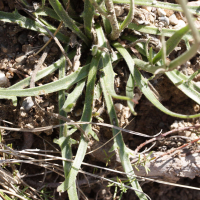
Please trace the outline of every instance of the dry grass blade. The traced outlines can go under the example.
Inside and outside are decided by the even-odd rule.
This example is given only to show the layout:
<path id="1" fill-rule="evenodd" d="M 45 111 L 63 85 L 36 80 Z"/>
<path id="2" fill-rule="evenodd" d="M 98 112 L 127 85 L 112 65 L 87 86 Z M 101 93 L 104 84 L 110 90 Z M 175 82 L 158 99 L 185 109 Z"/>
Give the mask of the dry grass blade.
<path id="1" fill-rule="evenodd" d="M 126 132 L 131 134 L 136 135 L 143 137 L 151 138 L 158 137 L 161 133 L 162 132 L 156 133 L 158 134 L 152 136 L 141 133 L 135 131 L 131 131 L 114 125 L 112 125 L 105 123 L 86 122 L 76 122 L 70 121 L 72 122 L 67 122 L 63 124 L 53 126 L 48 126 L 37 128 L 29 129 L 13 128 L 8 127 L 0 126 L 0 129 L 3 129 L 13 131 L 27 132 L 31 132 L 33 133 L 42 131 L 51 129 L 60 127 L 65 125 L 74 125 L 87 124 L 91 124 L 101 126 L 107 127 L 115 129 Z M 62 117 L 62 119 L 65 119 L 65 117 Z M 67 117 L 66 119 L 69 121 L 69 120 Z"/>

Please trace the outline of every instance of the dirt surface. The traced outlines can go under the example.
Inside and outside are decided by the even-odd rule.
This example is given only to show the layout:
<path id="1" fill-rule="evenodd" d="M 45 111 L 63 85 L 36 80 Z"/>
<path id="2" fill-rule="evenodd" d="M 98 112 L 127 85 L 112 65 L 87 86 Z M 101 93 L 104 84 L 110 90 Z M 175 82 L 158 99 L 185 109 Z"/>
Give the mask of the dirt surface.
<path id="1" fill-rule="evenodd" d="M 44 43 L 42 34 L 24 29 L 15 24 L 0 22 L 0 69 L 6 76 L 8 81 L 3 87 L 8 87 L 31 75 L 38 60 L 42 54 L 35 56 L 26 54 L 32 50 L 39 49 Z M 0 126 L 11 126 L 6 121 L 13 123 L 16 128 L 33 128 L 59 124 L 58 120 L 44 113 L 34 105 L 30 110 L 26 111 L 23 106 L 26 98 L 17 98 L 17 106 L 14 106 L 11 100 L 0 99 Z M 137 116 L 131 115 L 128 119 L 124 118 L 122 124 L 129 122 L 127 129 L 150 135 L 154 135 L 162 130 L 163 133 L 169 131 L 173 123 L 180 120 L 162 113 L 143 96 L 136 107 Z M 157 79 L 150 81 L 159 95 L 159 99 L 168 109 L 177 113 L 189 115 L 199 113 L 199 106 L 185 95 L 173 85 L 165 75 L 163 75 Z M 12 148 L 17 150 L 28 149 L 59 150 L 59 146 L 52 141 L 60 136 L 58 128 L 46 131 L 41 131 L 36 134 L 2 130 L 3 140 L 3 144 L 12 144 Z M 44 172 L 44 168 L 30 164 L 23 164 L 16 166 L 24 182 L 40 191 L 43 189 L 56 199 L 67 199 L 67 192 L 60 195 L 56 192 L 56 188 L 64 179 L 56 173 L 48 171 L 44 174 L 37 175 Z M 170 200 L 181 199 L 185 200 L 196 199 L 200 199 L 200 191 L 175 187 L 141 180 L 142 190 L 154 200 Z M 106 187 L 107 183 L 91 177 L 80 174 L 78 176 L 78 184 L 83 193 L 90 199 L 103 199 L 108 200 L 113 198 L 114 191 L 114 187 Z M 45 111 L 58 113 L 58 93 L 38 96 L 36 100 Z M 186 139 L 170 138 L 159 142 L 151 149 L 154 151 L 165 151 L 179 146 L 185 143 Z M 91 150 L 95 149 L 112 137 L 112 133 L 108 128 L 95 126 L 98 131 L 99 142 L 91 141 L 89 149 Z M 123 61 L 114 69 L 120 82 L 116 89 L 119 94 L 123 95 L 126 78 L 123 74 L 127 74 L 127 67 Z M 147 139 L 126 133 L 122 133 L 126 144 L 130 149 L 134 150 Z M 61 54 L 56 44 L 52 43 L 46 59 L 41 69 L 45 68 L 57 60 Z M 101 150 L 93 154 L 87 155 L 84 161 L 95 165 L 106 166 L 105 159 Z M 78 102 L 70 116 L 74 121 L 79 120 L 83 107 L 84 93 L 78 101 Z M 0 0 L 0 11 L 11 12 L 15 9 L 14 0 Z M 177 183 L 189 186 L 199 187 L 200 181 L 200 176 L 194 179 L 182 178 Z M 58 73 L 56 72 L 36 83 L 36 86 L 44 84 L 58 79 Z M 122 199 L 126 199 L 133 200 L 137 198 L 133 191 L 129 190 L 123 194 Z M 197 64 L 199 59 L 199 53 L 191 60 L 192 66 L 198 68 Z M 97 170 L 96 174 L 112 178 L 118 176 L 113 173 L 104 174 Z M 198 124 L 200 119 L 186 120 L 182 123 Z M 114 168 L 116 164 L 113 156 L 107 167 Z M 101 116 L 105 122 L 109 123 L 107 114 L 105 110 Z M 89 167 L 83 166 L 82 170 L 93 173 L 93 169 Z M 80 135 L 77 131 L 73 136 L 74 139 L 79 140 Z M 179 54 L 176 51 L 170 55 L 171 60 Z M 74 155 L 76 152 L 78 144 L 72 146 Z M 112 143 L 110 143 L 104 148 L 108 150 L 112 147 Z M 13 167 L 9 165 L 5 168 L 12 172 Z M 115 103 L 120 103 L 127 106 L 124 102 L 115 100 Z M 121 121 L 122 113 L 117 115 Z M 80 61 L 85 62 L 83 56 Z M 54 162 L 61 165 L 63 162 Z M 38 155 L 34 157 L 41 159 Z M 144 74 L 148 77 L 150 74 Z M 52 199 L 50 196 L 46 199 Z M 81 195 L 80 199 L 84 199 Z M 121 194 L 118 191 L 117 195 Z"/>

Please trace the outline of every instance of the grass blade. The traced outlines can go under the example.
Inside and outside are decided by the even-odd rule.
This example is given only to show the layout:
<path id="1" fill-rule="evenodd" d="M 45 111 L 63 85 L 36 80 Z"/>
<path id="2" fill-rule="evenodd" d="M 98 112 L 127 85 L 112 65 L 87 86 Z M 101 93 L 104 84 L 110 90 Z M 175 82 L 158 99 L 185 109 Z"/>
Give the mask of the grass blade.
<path id="1" fill-rule="evenodd" d="M 128 178 L 131 179 L 131 175 L 134 175 L 134 172 L 132 166 L 130 162 L 128 153 L 127 152 L 126 147 L 124 143 L 123 138 L 121 132 L 119 135 L 118 133 L 119 131 L 115 129 L 113 129 L 113 136 L 117 135 L 114 139 L 115 144 L 114 146 L 118 147 L 119 154 L 122 165 L 124 169 L 127 174 L 129 173 Z M 103 92 L 106 105 L 110 120 L 110 123 L 113 125 L 119 126 L 118 121 L 114 107 L 114 105 L 110 94 L 108 91 L 107 74 L 101 74 L 101 76 L 100 81 Z M 99 44 L 99 45 L 104 46 L 106 41 L 104 36 L 103 31 L 99 25 L 97 28 L 97 33 Z M 135 179 L 136 180 L 132 181 L 131 182 L 132 187 L 140 191 L 142 191 L 142 190 L 137 180 Z M 136 193 L 141 200 L 147 200 L 147 199 L 143 192 L 142 193 L 138 192 L 136 192 Z M 103 62 L 100 62 L 100 67 L 104 67 Z M 106 55 L 105 52 L 104 55 Z"/>
<path id="2" fill-rule="evenodd" d="M 122 31 L 131 23 L 134 18 L 134 0 L 130 0 L 130 7 L 129 12 L 127 16 L 123 22 L 120 26 L 120 31 Z"/>
<path id="3" fill-rule="evenodd" d="M 9 13 L 0 11 L 0 20 L 6 22 L 17 23 L 20 27 L 35 31 L 37 31 L 43 33 L 47 35 L 49 35 L 47 31 L 37 22 L 36 22 L 33 20 L 23 16 L 19 14 L 17 10 L 16 9 L 13 13 Z M 67 43 L 69 42 L 69 37 L 65 36 L 65 35 L 58 32 L 56 36 L 60 41 Z M 56 30 L 56 28 L 46 26 L 53 34 Z"/>
<path id="4" fill-rule="evenodd" d="M 176 86 L 177 87 L 190 98 L 196 102 L 196 103 L 200 104 L 200 93 L 195 90 L 193 85 L 193 87 L 192 88 L 191 84 L 194 85 L 193 81 L 192 81 L 189 83 L 187 82 L 188 76 L 186 80 L 182 79 L 180 75 L 180 72 L 176 70 L 172 70 L 174 71 L 167 72 L 165 73 L 167 76 Z"/>
<path id="5" fill-rule="evenodd" d="M 86 94 L 85 103 L 83 113 L 81 120 L 82 121 L 91 121 L 92 117 L 92 111 L 93 105 L 92 107 L 94 92 L 94 88 L 99 60 L 100 60 L 101 54 L 98 52 L 93 58 L 91 62 L 90 67 L 87 83 Z M 58 191 L 62 191 L 63 192 L 71 187 L 71 182 L 72 184 L 74 180 L 75 181 L 78 171 L 85 156 L 86 151 L 88 142 L 82 135 L 75 159 L 73 163 L 72 167 L 65 181 L 58 187 Z M 72 192 L 69 189 L 68 194 L 70 199 L 73 200 L 78 200 L 77 193 L 76 195 Z M 88 131 L 90 131 L 90 126 L 92 125 L 83 125 L 82 127 L 84 131 L 88 134 Z"/>
<path id="6" fill-rule="evenodd" d="M 199 104 L 200 104 L 200 93 L 199 95 L 200 90 L 197 86 L 193 81 L 190 81 L 188 85 L 188 79 L 189 77 L 183 74 L 179 71 L 175 69 L 176 70 L 170 71 L 165 73 L 167 76 L 172 82 L 178 88 L 190 98 Z M 144 50 L 144 45 L 143 45 L 139 43 L 135 45 L 137 49 L 142 55 L 146 56 L 146 54 Z M 136 39 L 135 37 L 131 36 L 123 36 L 123 40 L 124 39 L 134 42 Z"/>
<path id="7" fill-rule="evenodd" d="M 86 36 L 91 40 L 92 40 L 92 32 L 91 34 L 92 24 L 94 22 L 92 22 L 94 14 L 94 8 L 92 4 L 91 4 L 89 0 L 85 0 L 84 7 L 83 17 L 84 19 L 84 28 Z"/>
<path id="8" fill-rule="evenodd" d="M 64 127 L 60 127 L 60 131 L 59 138 L 56 142 L 60 147 L 61 149 L 61 153 L 63 158 L 72 159 L 71 140 L 71 139 L 70 135 L 67 135 L 68 130 L 67 129 L 68 126 L 66 124 Z M 67 117 L 67 113 L 63 110 L 60 108 L 62 108 L 66 98 L 65 97 L 65 90 L 60 90 L 58 93 L 58 94 L 59 114 L 65 117 Z M 72 165 L 72 163 L 71 162 L 63 161 L 63 166 L 65 178 L 67 178 L 69 172 Z M 65 78 L 66 70 L 66 59 L 65 62 L 63 62 L 59 69 L 59 79 Z M 69 191 L 75 195 L 76 195 L 76 184 L 74 180 L 71 184 L 71 186 L 69 189 Z M 66 123 L 64 121 L 60 120 L 59 121 L 60 124 Z"/>
<path id="9" fill-rule="evenodd" d="M 82 80 L 78 82 L 76 87 L 75 88 L 71 93 L 67 95 L 67 99 L 64 104 L 62 108 L 65 112 L 71 112 L 76 103 L 77 100 L 82 93 L 85 85 L 85 79 L 82 79 Z"/>
<path id="10" fill-rule="evenodd" d="M 128 28 L 144 33 L 156 35 L 161 35 L 161 32 L 160 32 L 159 28 L 148 26 L 143 25 L 139 25 L 132 23 L 131 22 L 128 26 Z M 166 37 L 170 37 L 178 31 L 176 30 L 164 28 L 162 28 L 162 34 Z M 191 32 L 186 33 L 183 37 L 183 39 L 193 40 L 193 35 L 192 37 Z M 199 32 L 200 34 L 200 31 Z"/>
<path id="11" fill-rule="evenodd" d="M 50 3 L 53 8 L 62 21 L 64 22 L 66 26 L 70 28 L 74 33 L 82 39 L 85 43 L 87 46 L 90 42 L 88 38 L 87 38 L 75 24 L 73 20 L 72 20 L 64 9 L 60 2 L 57 0 L 49 0 Z"/>
<path id="12" fill-rule="evenodd" d="M 181 40 L 184 35 L 189 31 L 189 26 L 186 26 L 182 28 L 183 29 L 178 30 L 167 40 L 166 45 L 166 56 L 170 54 L 178 44 Z M 162 57 L 163 51 L 163 46 L 153 59 L 153 64 L 154 64 L 159 61 Z"/>
<path id="13" fill-rule="evenodd" d="M 130 74 L 127 82 L 126 89 L 126 96 L 127 96 L 132 99 L 134 98 L 134 89 L 135 87 L 134 80 L 131 74 Z M 134 102 L 130 101 L 127 101 L 127 104 L 130 109 L 130 111 L 131 111 L 133 115 L 137 115 L 137 114 L 134 109 L 135 105 Z"/>
<path id="14" fill-rule="evenodd" d="M 183 119 L 192 118 L 196 118 L 200 116 L 200 114 L 192 115 L 184 115 L 175 113 L 169 110 L 160 103 L 156 98 L 151 90 L 148 86 L 147 84 L 147 80 L 143 77 L 137 68 L 135 67 L 133 71 L 132 65 L 130 62 L 131 58 L 132 59 L 130 55 L 127 50 L 122 47 L 119 43 L 114 43 L 115 48 L 117 49 L 124 58 L 128 66 L 130 71 L 134 78 L 136 82 L 138 87 L 139 87 L 142 92 L 151 103 L 163 112 L 174 117 L 183 118 Z M 118 48 L 119 47 L 121 48 Z"/>
<path id="15" fill-rule="evenodd" d="M 89 67 L 91 65 L 87 65 L 83 67 L 78 69 L 78 70 L 66 77 L 54 82 L 41 86 L 33 88 L 27 89 L 5 89 L 1 88 L 0 91 L 0 98 L 3 98 L 17 96 L 34 96 L 55 92 L 60 90 L 67 89 L 84 78 L 88 75 Z"/>
<path id="16" fill-rule="evenodd" d="M 103 66 L 100 72 L 104 74 L 106 79 L 107 89 L 110 94 L 113 98 L 124 100 L 131 100 L 130 98 L 125 96 L 117 95 L 114 88 L 114 78 L 115 74 L 113 70 L 111 59 L 109 54 L 107 53 L 102 53 L 102 61 L 101 61 Z M 102 40 L 101 39 L 103 38 L 98 38 L 99 45 L 104 47 L 107 48 L 106 42 Z M 100 36 L 101 33 L 102 37 L 104 37 L 104 34 L 102 29 L 98 28 L 97 27 L 97 31 Z"/>

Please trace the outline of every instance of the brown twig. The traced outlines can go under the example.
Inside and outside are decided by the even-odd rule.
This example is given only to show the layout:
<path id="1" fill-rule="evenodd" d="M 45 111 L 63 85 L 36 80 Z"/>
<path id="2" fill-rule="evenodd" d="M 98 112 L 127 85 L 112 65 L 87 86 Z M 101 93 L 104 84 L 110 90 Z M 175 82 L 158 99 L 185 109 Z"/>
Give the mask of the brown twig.
<path id="1" fill-rule="evenodd" d="M 192 129 L 196 129 L 200 128 L 200 124 L 192 126 L 189 127 L 186 127 L 182 128 L 174 129 L 163 134 L 161 134 L 158 136 L 146 141 L 138 146 L 135 150 L 135 154 L 137 154 L 139 150 L 145 146 L 146 145 L 155 141 L 160 140 L 170 134 L 175 133 L 180 131 L 184 131 Z"/>
<path id="2" fill-rule="evenodd" d="M 45 44 L 42 48 L 38 50 L 39 51 L 34 54 L 35 55 L 36 55 L 40 53 L 52 40 L 54 38 L 51 37 Z M 59 31 L 63 23 L 63 21 L 61 21 L 58 27 L 54 33 L 54 36 L 56 36 L 56 35 Z"/>
<path id="3" fill-rule="evenodd" d="M 196 138 L 198 139 L 192 140 L 192 141 L 181 146 L 177 148 L 169 150 L 169 151 L 163 154 L 158 157 L 157 156 L 154 160 L 154 162 L 158 159 L 166 155 L 169 155 L 173 153 L 178 150 L 182 149 L 190 145 L 191 145 L 196 142 L 200 140 L 200 138 Z"/>

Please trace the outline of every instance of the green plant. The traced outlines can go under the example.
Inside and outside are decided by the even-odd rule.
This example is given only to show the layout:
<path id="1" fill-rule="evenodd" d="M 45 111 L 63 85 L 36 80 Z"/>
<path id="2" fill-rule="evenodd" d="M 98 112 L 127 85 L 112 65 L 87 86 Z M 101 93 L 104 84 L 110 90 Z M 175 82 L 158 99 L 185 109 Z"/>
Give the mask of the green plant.
<path id="1" fill-rule="evenodd" d="M 117 185 L 114 183 L 109 184 L 107 187 L 110 187 L 115 185 L 115 191 L 113 197 L 113 199 L 116 199 L 117 191 L 118 187 L 120 190 L 120 195 L 118 199 L 121 199 L 123 194 L 127 192 L 127 188 L 125 186 L 124 188 L 124 183 L 128 183 L 129 185 L 129 181 L 128 180 L 124 181 L 121 181 L 117 176 L 117 183 L 120 183 Z"/>
<path id="2" fill-rule="evenodd" d="M 153 75 L 160 73 L 165 73 L 172 82 L 183 92 L 199 104 L 200 102 L 200 89 L 192 80 L 194 76 L 187 77 L 177 70 L 177 66 L 183 64 L 195 55 L 200 45 L 200 39 L 199 32 L 194 25 L 191 13 L 200 14 L 197 7 L 186 8 L 186 0 L 180 1 L 180 5 L 158 2 L 154 5 L 152 0 L 135 0 L 135 4 L 164 8 L 179 11 L 184 11 L 186 17 L 189 25 L 179 30 L 164 29 L 160 32 L 158 28 L 149 27 L 132 23 L 134 8 L 134 1 L 116 0 L 85 0 L 83 13 L 80 17 L 71 6 L 71 2 L 66 0 L 48 0 L 52 8 L 45 6 L 45 0 L 42 0 L 42 6 L 30 15 L 33 19 L 23 16 L 16 10 L 12 13 L 7 13 L 0 11 L 0 20 L 7 22 L 13 22 L 19 24 L 21 27 L 40 32 L 53 37 L 57 43 L 56 38 L 61 42 L 69 44 L 69 37 L 58 31 L 55 38 L 52 34 L 56 29 L 41 17 L 46 16 L 50 16 L 57 21 L 62 22 L 75 34 L 83 41 L 82 54 L 88 55 L 87 59 L 88 63 L 80 67 L 74 72 L 66 77 L 65 66 L 70 64 L 70 60 L 74 55 L 74 51 L 69 50 L 68 55 L 64 54 L 59 60 L 47 68 L 37 73 L 35 81 L 39 80 L 56 70 L 59 69 L 59 80 L 45 85 L 27 89 L 22 89 L 30 85 L 30 78 L 25 79 L 6 89 L 0 87 L 0 98 L 12 99 L 16 106 L 17 97 L 28 96 L 34 96 L 59 91 L 59 114 L 66 117 L 67 113 L 71 111 L 77 100 L 86 85 L 85 102 L 81 120 L 82 122 L 91 122 L 93 117 L 92 112 L 94 96 L 97 93 L 103 94 L 111 125 L 119 126 L 118 121 L 113 102 L 113 98 L 127 101 L 132 113 L 137 114 L 134 110 L 133 91 L 134 87 L 139 87 L 142 92 L 158 109 L 167 114 L 176 117 L 185 119 L 199 117 L 200 114 L 192 115 L 184 115 L 172 112 L 162 105 L 156 98 L 148 85 L 148 79 L 144 78 L 139 69 L 149 72 Z M 78 199 L 75 182 L 78 171 L 85 156 L 89 140 L 88 139 L 89 135 L 98 140 L 97 135 L 93 131 L 90 124 L 85 124 L 80 126 L 85 134 L 82 134 L 77 152 L 73 163 L 63 162 L 65 177 L 65 181 L 58 187 L 58 191 L 63 192 L 67 189 L 70 199 Z M 148 48 L 148 41 L 144 44 L 140 42 L 136 44 L 136 49 L 147 59 L 143 61 L 137 58 L 121 45 L 116 39 L 127 40 L 133 42 L 138 41 L 134 36 L 121 34 L 125 28 L 151 34 L 162 35 L 163 41 L 163 46 L 157 54 L 153 50 Z M 125 60 L 130 72 L 126 90 L 127 96 L 117 95 L 114 88 L 114 84 L 115 74 L 113 70 L 113 63 L 122 58 Z M 128 179 L 131 180 L 134 173 L 132 166 L 129 159 L 129 149 L 125 146 L 121 132 L 119 135 L 117 130 L 113 128 L 114 142 L 112 150 L 117 150 L 124 170 L 127 174 Z M 77 128 L 76 126 L 72 131 L 71 127 L 66 126 L 60 129 L 60 137 L 57 141 L 61 148 L 62 156 L 65 158 L 72 159 L 71 145 L 75 142 L 71 139 L 71 135 Z M 128 14 L 123 22 L 119 22 L 116 17 L 114 9 L 114 3 L 125 3 L 130 4 L 130 9 Z M 166 58 L 174 49 L 181 40 L 185 40 L 188 50 L 179 57 L 167 63 Z M 136 193 L 140 199 L 148 199 L 142 191 L 136 178 L 131 183 L 132 187 L 136 189 Z M 71 93 L 65 99 L 65 91 L 75 85 L 76 85 Z M 26 9 L 30 6 L 26 1 L 21 0 L 20 6 Z M 194 39 L 194 43 L 190 48 L 189 39 Z M 171 37 L 165 42 L 164 37 Z M 85 53 L 92 48 L 90 54 Z M 94 16 L 99 19 L 94 21 Z M 113 54 L 113 49 L 118 52 Z M 99 85 L 102 90 L 99 92 Z M 62 119 L 59 123 L 63 123 Z"/>

